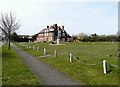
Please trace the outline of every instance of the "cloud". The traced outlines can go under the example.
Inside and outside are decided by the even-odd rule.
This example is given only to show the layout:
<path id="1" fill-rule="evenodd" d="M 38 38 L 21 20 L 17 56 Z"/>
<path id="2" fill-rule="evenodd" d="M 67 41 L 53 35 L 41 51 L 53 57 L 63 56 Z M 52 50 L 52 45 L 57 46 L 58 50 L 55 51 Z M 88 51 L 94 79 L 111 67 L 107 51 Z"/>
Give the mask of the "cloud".
<path id="1" fill-rule="evenodd" d="M 98 0 L 96 0 L 101 2 L 90 2 L 95 0 L 89 0 L 91 1 L 85 0 L 84 2 L 82 1 L 74 0 L 74 3 L 73 0 L 68 1 L 61 1 L 55 0 L 57 1 L 52 0 L 48 1 L 49 0 L 40 1 L 42 0 L 3 0 L 1 1 L 0 2 L 0 13 L 2 12 L 6 12 L 13 11 L 22 22 L 22 25 L 19 31 L 20 34 L 34 34 L 38 32 L 45 27 L 54 23 L 57 23 L 61 25 L 65 25 L 66 30 L 70 33 L 72 34 L 76 34 L 80 32 L 84 32 L 88 33 L 97 32 L 100 34 L 114 33 L 117 32 L 117 13 L 117 2 L 110 2 L 113 1 L 117 1 L 115 0 L 109 0 L 110 1 L 108 2 L 102 2 L 103 0 Z M 108 0 L 104 0 L 105 1 L 109 1 Z"/>

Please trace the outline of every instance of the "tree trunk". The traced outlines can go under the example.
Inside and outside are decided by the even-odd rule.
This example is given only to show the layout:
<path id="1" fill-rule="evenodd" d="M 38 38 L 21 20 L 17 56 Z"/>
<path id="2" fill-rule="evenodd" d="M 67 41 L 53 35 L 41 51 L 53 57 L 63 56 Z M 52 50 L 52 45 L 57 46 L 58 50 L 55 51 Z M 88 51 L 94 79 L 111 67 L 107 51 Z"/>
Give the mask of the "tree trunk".
<path id="1" fill-rule="evenodd" d="M 8 48 L 10 51 L 10 38 L 8 41 Z"/>
<path id="2" fill-rule="evenodd" d="M 10 51 L 10 31 L 7 33 L 9 34 L 8 37 L 8 48 Z"/>

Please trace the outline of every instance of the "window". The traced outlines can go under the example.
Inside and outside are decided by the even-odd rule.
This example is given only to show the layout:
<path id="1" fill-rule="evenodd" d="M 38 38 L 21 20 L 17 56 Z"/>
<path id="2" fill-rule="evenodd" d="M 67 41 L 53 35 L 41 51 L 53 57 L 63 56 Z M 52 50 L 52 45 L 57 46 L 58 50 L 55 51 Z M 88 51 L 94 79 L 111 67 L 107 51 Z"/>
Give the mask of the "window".
<path id="1" fill-rule="evenodd" d="M 45 33 L 45 36 L 47 36 L 47 33 Z"/>
<path id="2" fill-rule="evenodd" d="M 47 30 L 44 31 L 47 32 Z"/>

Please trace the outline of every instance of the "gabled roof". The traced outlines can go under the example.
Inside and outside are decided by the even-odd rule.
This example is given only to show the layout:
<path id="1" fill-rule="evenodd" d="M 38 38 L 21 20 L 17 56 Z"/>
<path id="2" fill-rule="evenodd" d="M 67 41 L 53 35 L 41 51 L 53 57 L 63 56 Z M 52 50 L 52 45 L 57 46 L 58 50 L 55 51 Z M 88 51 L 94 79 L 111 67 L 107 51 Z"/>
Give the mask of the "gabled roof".
<path id="1" fill-rule="evenodd" d="M 45 30 L 48 30 L 52 29 L 57 30 L 57 29 L 64 30 L 64 26 L 59 26 L 56 24 L 54 24 L 50 26 L 46 26 L 48 27 L 43 29 L 38 33 L 33 35 L 32 37 L 34 37 L 41 33 L 45 33 Z M 69 38 L 70 36 L 70 35 L 65 31 L 67 34 Z M 46 31 L 49 32 L 51 31 Z"/>

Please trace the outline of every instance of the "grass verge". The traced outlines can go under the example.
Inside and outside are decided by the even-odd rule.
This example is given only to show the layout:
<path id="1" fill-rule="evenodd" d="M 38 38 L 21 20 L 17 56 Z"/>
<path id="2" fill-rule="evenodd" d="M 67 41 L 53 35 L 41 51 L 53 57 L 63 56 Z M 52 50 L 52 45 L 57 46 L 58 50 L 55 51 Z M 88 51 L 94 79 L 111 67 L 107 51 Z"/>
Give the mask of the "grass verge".
<path id="1" fill-rule="evenodd" d="M 118 56 L 117 58 L 118 43 L 104 42 L 99 42 L 93 43 L 89 42 L 84 43 L 80 42 L 82 43 L 66 43 L 66 45 L 56 46 L 57 45 L 52 45 L 52 46 L 47 43 L 24 43 L 22 44 L 26 44 L 30 46 L 40 47 L 40 51 L 39 54 L 36 50 L 32 50 L 32 48 L 25 48 L 24 46 L 20 46 L 19 43 L 16 43 L 17 47 L 18 46 L 28 53 L 36 57 L 37 56 L 43 55 L 43 48 L 47 48 L 47 54 L 48 54 L 52 55 L 51 57 L 41 58 L 39 59 L 63 72 L 72 78 L 81 82 L 84 84 L 89 85 L 118 85 L 118 68 L 115 67 L 110 64 L 113 64 L 117 66 L 118 66 Z M 105 76 L 103 73 L 102 64 L 99 64 L 94 66 L 84 65 L 85 64 L 95 64 L 96 63 L 102 62 L 102 60 L 107 60 L 108 65 L 107 69 L 107 73 Z M 73 59 L 73 62 L 71 63 L 69 63 L 69 53 L 72 52 L 73 54 L 78 60 Z M 58 56 L 55 58 L 53 58 L 53 55 L 54 50 L 58 50 L 57 51 Z M 78 61 L 83 61 L 81 62 L 85 63 L 83 64 L 82 64 Z"/>
<path id="2" fill-rule="evenodd" d="M 6 44 L 2 46 L 2 83 L 3 87 L 5 85 L 41 85 L 41 84 L 38 78 L 35 77 L 24 63 L 23 59 L 16 53 L 14 49 L 11 48 L 11 50 L 8 50 L 8 48 L 7 44 Z"/>

